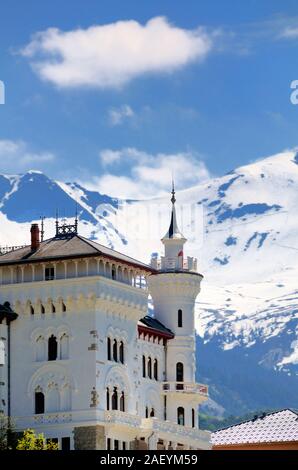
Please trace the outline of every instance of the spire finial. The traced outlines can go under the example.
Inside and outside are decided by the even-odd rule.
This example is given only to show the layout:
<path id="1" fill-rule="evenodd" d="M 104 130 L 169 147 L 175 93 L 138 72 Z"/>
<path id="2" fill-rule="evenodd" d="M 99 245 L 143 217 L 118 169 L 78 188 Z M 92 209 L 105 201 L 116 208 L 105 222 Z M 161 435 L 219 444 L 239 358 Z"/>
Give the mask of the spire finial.
<path id="1" fill-rule="evenodd" d="M 175 196 L 175 192 L 174 179 L 172 176 L 172 189 L 171 193 L 172 195 L 171 200 L 172 204 L 175 204 L 176 200 Z"/>

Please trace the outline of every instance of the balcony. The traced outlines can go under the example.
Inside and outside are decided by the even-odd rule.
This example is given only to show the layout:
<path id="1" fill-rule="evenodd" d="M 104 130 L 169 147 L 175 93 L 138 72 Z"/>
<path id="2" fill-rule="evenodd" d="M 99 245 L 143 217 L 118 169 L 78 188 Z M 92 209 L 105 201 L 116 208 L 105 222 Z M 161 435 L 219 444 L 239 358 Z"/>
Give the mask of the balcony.
<path id="1" fill-rule="evenodd" d="M 194 398 L 194 395 L 197 396 L 199 402 L 203 402 L 209 398 L 208 390 L 208 386 L 204 384 L 201 384 L 193 382 L 162 382 L 162 393 L 166 395 L 171 394 L 177 394 L 185 396 L 191 396 L 191 398 Z"/>
<path id="2" fill-rule="evenodd" d="M 210 438 L 211 432 L 203 430 L 186 426 L 182 426 L 172 422 L 168 421 L 162 421 L 155 418 L 147 418 L 142 420 L 142 427 L 141 432 L 148 437 L 154 433 L 158 438 L 163 440 L 181 443 L 184 446 L 193 446 L 194 448 L 205 449 L 211 449 Z"/>

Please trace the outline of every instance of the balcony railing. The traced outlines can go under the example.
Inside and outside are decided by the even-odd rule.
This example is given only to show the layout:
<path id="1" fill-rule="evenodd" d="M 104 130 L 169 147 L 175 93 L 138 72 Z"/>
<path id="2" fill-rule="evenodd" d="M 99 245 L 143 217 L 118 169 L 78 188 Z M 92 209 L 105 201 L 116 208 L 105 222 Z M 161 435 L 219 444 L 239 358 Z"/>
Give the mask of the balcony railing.
<path id="1" fill-rule="evenodd" d="M 202 395 L 206 397 L 208 397 L 208 386 L 204 384 L 193 383 L 185 382 L 163 382 L 162 387 L 163 392 L 174 392 L 189 393 L 193 394 L 193 393 Z"/>

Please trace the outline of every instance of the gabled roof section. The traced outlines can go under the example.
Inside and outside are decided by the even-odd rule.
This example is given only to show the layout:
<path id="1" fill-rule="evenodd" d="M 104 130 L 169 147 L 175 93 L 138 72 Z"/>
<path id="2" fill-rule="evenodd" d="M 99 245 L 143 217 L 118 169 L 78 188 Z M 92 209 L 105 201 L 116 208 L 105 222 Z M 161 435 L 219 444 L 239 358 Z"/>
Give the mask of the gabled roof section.
<path id="1" fill-rule="evenodd" d="M 213 432 L 211 438 L 212 444 L 217 446 L 224 445 L 250 444 L 263 443 L 298 441 L 298 414 L 296 411 L 289 409 L 285 409 L 266 414 L 265 413 L 250 420 Z"/>
<path id="2" fill-rule="evenodd" d="M 169 339 L 174 338 L 174 334 L 171 330 L 167 328 L 158 320 L 154 318 L 147 315 L 143 318 L 139 320 L 138 325 L 140 327 L 144 327 L 148 329 L 149 330 L 154 330 L 159 334 Z"/>
<path id="3" fill-rule="evenodd" d="M 55 237 L 41 242 L 39 248 L 33 252 L 30 245 L 22 248 L 14 250 L 0 256 L 0 265 L 9 265 L 14 264 L 47 261 L 62 259 L 67 259 L 83 257 L 102 256 L 109 258 L 113 260 L 129 264 L 137 268 L 149 271 L 150 272 L 154 271 L 150 266 L 135 259 L 104 246 L 79 235 L 75 234 L 76 235 L 64 237 Z"/>

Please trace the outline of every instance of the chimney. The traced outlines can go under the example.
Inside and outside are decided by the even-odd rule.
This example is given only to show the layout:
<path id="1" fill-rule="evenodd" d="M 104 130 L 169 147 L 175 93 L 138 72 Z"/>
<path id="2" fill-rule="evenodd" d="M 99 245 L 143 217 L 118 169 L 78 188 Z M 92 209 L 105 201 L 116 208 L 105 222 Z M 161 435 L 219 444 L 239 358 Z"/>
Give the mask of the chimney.
<path id="1" fill-rule="evenodd" d="M 31 231 L 31 249 L 32 251 L 36 251 L 39 248 L 40 244 L 40 234 L 39 227 L 37 223 L 35 223 L 31 225 L 30 233 Z"/>

